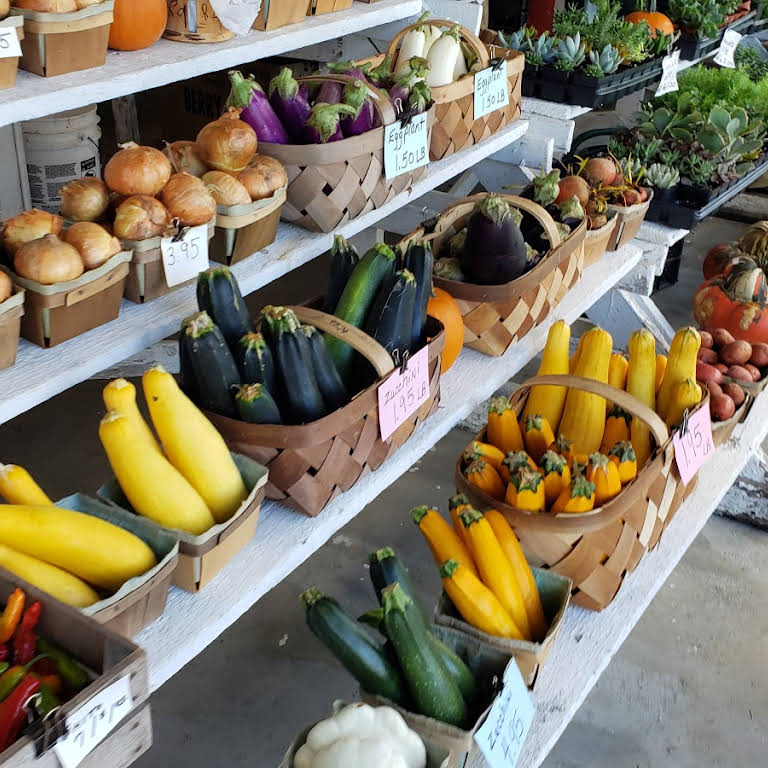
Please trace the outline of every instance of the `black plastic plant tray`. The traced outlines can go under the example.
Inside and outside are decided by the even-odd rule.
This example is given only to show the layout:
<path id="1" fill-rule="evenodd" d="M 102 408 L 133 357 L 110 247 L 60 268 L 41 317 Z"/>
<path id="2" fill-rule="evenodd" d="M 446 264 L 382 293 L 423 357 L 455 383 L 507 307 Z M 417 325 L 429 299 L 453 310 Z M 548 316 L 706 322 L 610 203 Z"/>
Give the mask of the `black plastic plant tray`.
<path id="1" fill-rule="evenodd" d="M 757 11 L 750 11 L 748 14 L 721 29 L 716 37 L 708 38 L 702 38 L 683 32 L 677 44 L 680 51 L 680 60 L 695 60 L 716 52 L 727 29 L 731 29 L 743 35 L 748 34 L 755 22 Z"/>

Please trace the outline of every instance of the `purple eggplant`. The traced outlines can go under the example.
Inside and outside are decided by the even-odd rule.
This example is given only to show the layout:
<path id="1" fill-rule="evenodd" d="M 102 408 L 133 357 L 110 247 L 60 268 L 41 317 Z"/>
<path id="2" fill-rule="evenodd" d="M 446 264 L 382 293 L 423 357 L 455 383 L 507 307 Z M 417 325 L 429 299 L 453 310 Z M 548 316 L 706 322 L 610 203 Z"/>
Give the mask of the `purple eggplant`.
<path id="1" fill-rule="evenodd" d="M 326 143 L 340 140 L 344 138 L 341 128 L 341 115 L 354 116 L 355 112 L 354 108 L 342 103 L 329 104 L 318 101 L 313 106 L 305 125 L 305 137 L 306 143 Z"/>
<path id="2" fill-rule="evenodd" d="M 343 62 L 326 63 L 325 68 L 328 72 L 350 76 L 365 82 L 369 82 L 369 76 L 370 64 L 358 65 L 351 61 L 341 61 Z"/>
<path id="3" fill-rule="evenodd" d="M 429 68 L 428 62 L 424 59 L 420 57 L 414 57 L 410 59 L 409 68 L 396 82 L 389 92 L 390 98 L 395 107 L 396 111 L 398 115 L 405 111 L 410 94 L 411 89 L 419 82 L 423 81 Z"/>
<path id="4" fill-rule="evenodd" d="M 411 89 L 408 99 L 408 106 L 413 113 L 420 113 L 425 112 L 431 102 L 431 92 L 429 87 L 424 80 L 415 83 Z"/>
<path id="5" fill-rule="evenodd" d="M 356 78 L 345 85 L 343 93 L 344 103 L 352 107 L 355 111 L 355 115 L 350 117 L 344 117 L 341 122 L 341 128 L 344 136 L 349 137 L 363 134 L 373 128 L 375 110 L 370 98 L 370 93 L 366 84 Z"/>
<path id="6" fill-rule="evenodd" d="M 320 89 L 316 96 L 315 103 L 335 104 L 342 102 L 343 84 L 332 81 L 324 81 L 321 85 Z"/>
<path id="7" fill-rule="evenodd" d="M 231 91 L 225 106 L 242 108 L 241 119 L 250 125 L 255 131 L 259 142 L 282 144 L 290 144 L 291 140 L 285 128 L 273 109 L 271 103 L 262 89 L 251 75 L 247 80 L 240 71 L 230 71 L 229 76 L 231 84 Z"/>
<path id="8" fill-rule="evenodd" d="M 291 137 L 295 141 L 302 141 L 305 123 L 310 113 L 310 105 L 308 87 L 303 84 L 299 84 L 288 67 L 284 67 L 279 74 L 270 81 L 268 88 L 269 100 L 275 112 Z"/>

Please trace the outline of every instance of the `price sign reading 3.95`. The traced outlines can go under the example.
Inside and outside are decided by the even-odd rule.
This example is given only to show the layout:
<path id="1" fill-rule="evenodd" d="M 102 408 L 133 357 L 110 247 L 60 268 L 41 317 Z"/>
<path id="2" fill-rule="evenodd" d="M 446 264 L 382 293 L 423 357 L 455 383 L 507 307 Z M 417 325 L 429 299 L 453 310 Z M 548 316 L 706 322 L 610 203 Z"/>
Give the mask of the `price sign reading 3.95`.
<path id="1" fill-rule="evenodd" d="M 494 111 L 509 106 L 509 92 L 507 76 L 507 62 L 503 59 L 498 65 L 490 67 L 475 74 L 474 81 L 474 119 L 476 120 Z"/>
<path id="2" fill-rule="evenodd" d="M 429 164 L 429 151 L 427 131 L 427 115 L 422 113 L 414 117 L 403 126 L 399 120 L 385 127 L 384 159 L 385 173 L 387 180 Z"/>
<path id="3" fill-rule="evenodd" d="M 675 451 L 675 457 L 683 483 L 687 485 L 704 463 L 714 454 L 715 448 L 712 436 L 709 408 L 703 407 L 698 409 L 688 417 L 685 431 L 681 428 L 673 434 L 673 443 Z"/>
<path id="4" fill-rule="evenodd" d="M 381 437 L 384 441 L 421 406 L 429 399 L 429 370 L 428 349 L 426 346 L 408 360 L 404 371 L 396 370 L 379 386 L 378 393 L 379 415 Z"/>
<path id="5" fill-rule="evenodd" d="M 17 27 L 4 27 L 0 26 L 0 58 L 6 58 L 21 57 L 22 53 L 17 31 Z"/>
<path id="6" fill-rule="evenodd" d="M 174 287 L 195 278 L 202 271 L 208 268 L 208 226 L 205 224 L 185 230 L 180 238 L 166 237 L 161 240 L 161 251 L 167 286 Z"/>

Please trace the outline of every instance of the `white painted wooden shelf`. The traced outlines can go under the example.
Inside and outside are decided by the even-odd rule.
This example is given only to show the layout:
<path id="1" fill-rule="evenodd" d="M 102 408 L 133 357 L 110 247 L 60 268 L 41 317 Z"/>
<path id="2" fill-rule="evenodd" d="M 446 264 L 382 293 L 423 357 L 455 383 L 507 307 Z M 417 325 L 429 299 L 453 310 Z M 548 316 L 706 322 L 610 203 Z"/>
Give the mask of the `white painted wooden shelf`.
<path id="1" fill-rule="evenodd" d="M 123 301 L 119 317 L 112 322 L 50 349 L 44 349 L 25 341 L 21 341 L 16 365 L 0 373 L 0 424 L 160 340 L 176 332 L 182 319 L 196 310 L 195 287 L 190 285 L 143 305 Z M 478 144 L 428 166 L 426 174 L 409 189 L 396 196 L 385 205 L 339 227 L 338 232 L 349 237 L 367 228 L 523 136 L 529 124 L 522 119 L 510 125 Z M 292 225 L 281 222 L 276 242 L 232 268 L 244 294 L 249 294 L 315 258 L 330 248 L 334 236 L 330 234 L 316 234 Z"/>
<path id="2" fill-rule="evenodd" d="M 442 379 L 441 408 L 418 428 L 407 443 L 377 471 L 365 477 L 326 507 L 317 518 L 309 518 L 273 501 L 264 504 L 255 538 L 201 593 L 194 595 L 172 588 L 164 615 L 136 637 L 136 641 L 148 654 L 151 690 L 155 690 L 198 654 L 267 592 L 272 589 L 401 475 L 444 435 L 541 351 L 551 324 L 561 317 L 572 323 L 600 296 L 633 267 L 640 257 L 640 250 L 631 245 L 605 255 L 600 262 L 586 270 L 579 284 L 572 289 L 545 324 L 532 331 L 500 358 L 493 358 L 465 349 L 455 364 Z"/>
<path id="3" fill-rule="evenodd" d="M 349 9 L 307 18 L 300 23 L 265 32 L 253 31 L 247 36 L 213 44 L 189 44 L 162 40 L 146 50 L 130 52 L 109 51 L 103 67 L 47 78 L 19 70 L 16 87 L 0 91 L 0 126 L 44 116 L 127 95 L 260 59 L 277 56 L 300 48 L 358 32 L 420 13 L 423 0 L 378 0 L 374 3 L 356 2 Z"/>

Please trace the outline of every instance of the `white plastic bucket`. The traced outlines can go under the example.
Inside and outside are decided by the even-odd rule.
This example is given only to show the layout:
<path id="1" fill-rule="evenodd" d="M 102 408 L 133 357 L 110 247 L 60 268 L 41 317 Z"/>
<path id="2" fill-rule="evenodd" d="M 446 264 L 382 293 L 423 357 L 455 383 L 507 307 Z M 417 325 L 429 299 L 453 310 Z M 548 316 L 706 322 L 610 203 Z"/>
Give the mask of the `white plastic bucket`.
<path id="1" fill-rule="evenodd" d="M 96 105 L 81 108 L 21 123 L 32 206 L 57 214 L 60 206 L 60 188 L 71 180 L 90 176 L 100 176 L 101 170 L 99 151 L 99 142 L 101 135 Z"/>

